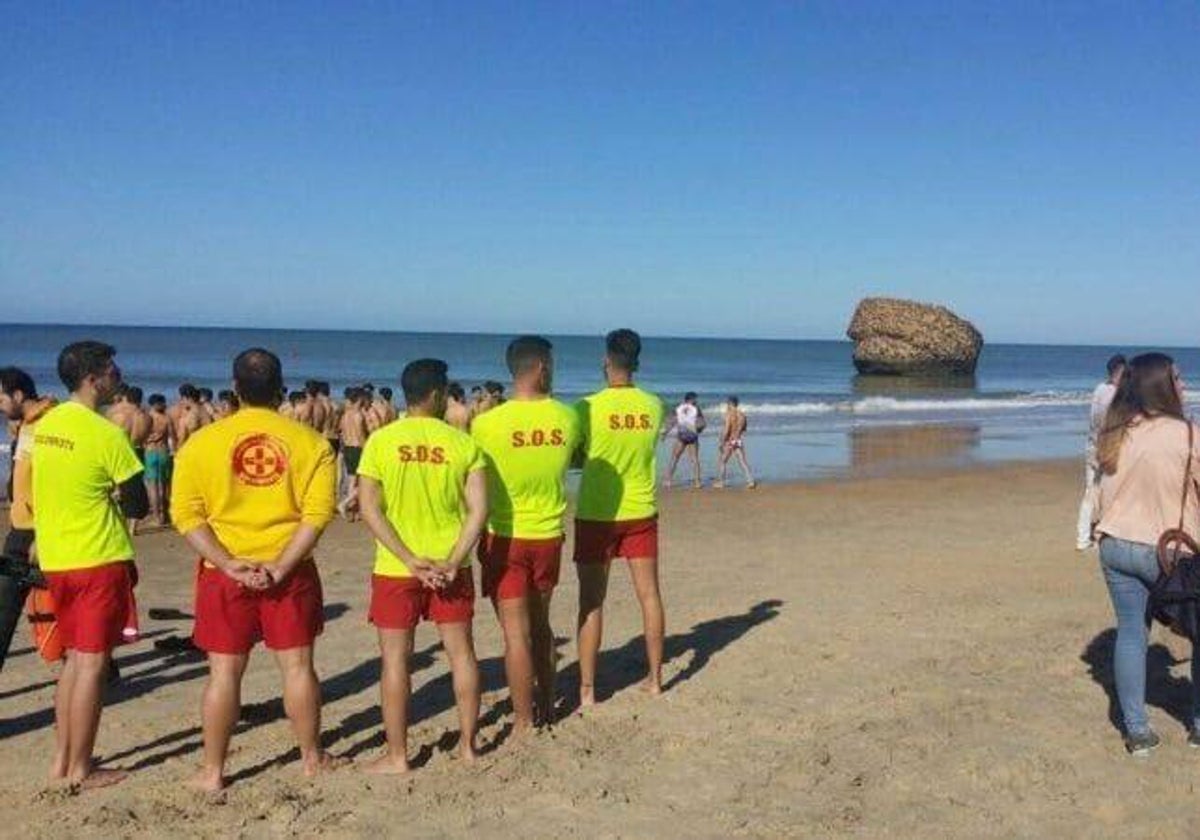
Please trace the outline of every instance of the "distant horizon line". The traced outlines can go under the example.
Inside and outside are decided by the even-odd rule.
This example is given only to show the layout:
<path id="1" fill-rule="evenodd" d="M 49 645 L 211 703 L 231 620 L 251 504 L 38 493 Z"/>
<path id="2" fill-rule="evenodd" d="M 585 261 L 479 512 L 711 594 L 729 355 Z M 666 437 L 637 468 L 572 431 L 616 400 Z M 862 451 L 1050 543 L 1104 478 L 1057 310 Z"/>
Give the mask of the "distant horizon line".
<path id="1" fill-rule="evenodd" d="M 54 322 L 50 321 L 0 322 L 0 329 L 15 327 L 42 327 L 116 329 L 239 331 L 324 333 L 349 333 L 363 335 L 388 335 L 393 334 L 459 336 L 491 336 L 502 337 L 519 334 L 513 331 L 471 330 L 396 330 L 341 328 L 218 325 L 214 324 L 194 325 L 181 325 Z M 755 341 L 777 343 L 814 342 L 841 344 L 853 344 L 850 338 L 812 338 L 730 335 L 725 336 L 703 335 L 669 335 L 638 332 L 643 338 L 678 341 Z M 1091 343 L 1019 341 L 989 341 L 985 339 L 984 346 L 1052 347 L 1105 348 L 1118 350 L 1124 347 L 1156 347 L 1166 350 L 1189 350 L 1197 348 L 1178 345 L 1115 341 L 1102 344 Z M 604 333 L 572 333 L 545 331 L 544 335 L 561 338 L 600 338 Z"/>

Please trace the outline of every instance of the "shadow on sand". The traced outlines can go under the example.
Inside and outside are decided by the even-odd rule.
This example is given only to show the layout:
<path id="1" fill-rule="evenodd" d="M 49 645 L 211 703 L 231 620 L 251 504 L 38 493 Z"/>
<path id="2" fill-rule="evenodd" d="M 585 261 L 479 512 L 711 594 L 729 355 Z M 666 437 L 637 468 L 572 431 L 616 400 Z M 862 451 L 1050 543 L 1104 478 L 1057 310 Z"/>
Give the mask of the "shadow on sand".
<path id="1" fill-rule="evenodd" d="M 1151 643 L 1147 651 L 1146 703 L 1166 712 L 1186 728 L 1191 727 L 1192 689 L 1190 678 L 1172 676 L 1170 669 L 1184 661 L 1175 658 L 1166 646 L 1160 643 Z M 1113 671 L 1113 656 L 1117 630 L 1110 628 L 1097 635 L 1087 646 L 1079 658 L 1089 666 L 1089 675 L 1106 693 L 1109 701 L 1108 716 L 1112 726 L 1120 732 L 1125 731 Z"/>

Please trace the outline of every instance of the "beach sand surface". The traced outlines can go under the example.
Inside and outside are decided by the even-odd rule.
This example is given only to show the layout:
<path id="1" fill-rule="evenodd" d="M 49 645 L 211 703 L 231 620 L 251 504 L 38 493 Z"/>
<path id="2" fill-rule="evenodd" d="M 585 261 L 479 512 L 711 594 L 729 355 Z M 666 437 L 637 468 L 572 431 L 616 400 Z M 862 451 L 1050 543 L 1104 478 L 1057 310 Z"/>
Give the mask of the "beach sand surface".
<path id="1" fill-rule="evenodd" d="M 166 532 L 138 537 L 144 640 L 119 653 L 125 683 L 109 696 L 97 750 L 110 764 L 138 770 L 124 785 L 75 797 L 42 783 L 52 741 L 52 677 L 21 636 L 0 681 L 0 787 L 6 807 L 0 837 L 401 836 L 408 838 L 1045 837 L 1193 837 L 1200 755 L 1185 748 L 1188 663 L 1175 661 L 1161 631 L 1152 649 L 1151 716 L 1165 743 L 1148 761 L 1127 758 L 1111 718 L 1112 616 L 1094 553 L 1075 553 L 1072 542 L 1079 483 L 1076 463 L 1036 463 L 927 475 L 666 494 L 662 514 L 662 576 L 668 620 L 666 694 L 654 699 L 636 688 L 644 669 L 639 613 L 624 568 L 614 568 L 607 617 L 600 705 L 518 744 L 508 739 L 500 638 L 488 604 L 480 600 L 475 625 L 484 683 L 482 742 L 488 751 L 474 767 L 454 759 L 455 719 L 447 668 L 431 626 L 418 630 L 410 752 L 418 768 L 402 779 L 369 777 L 352 766 L 314 782 L 303 781 L 277 695 L 278 675 L 267 652 L 255 652 L 245 683 L 246 718 L 234 736 L 229 792 L 214 802 L 185 788 L 199 758 L 198 706 L 206 665 L 152 648 L 155 638 L 188 631 L 188 622 L 151 621 L 149 607 L 189 609 L 193 564 L 179 536 Z M 324 728 L 330 751 L 364 762 L 381 746 L 374 634 L 365 617 L 371 548 L 363 527 L 336 522 L 319 547 L 329 620 L 316 654 L 325 697 Z M 575 693 L 575 572 L 567 562 L 552 615 L 561 644 L 562 690 Z"/>

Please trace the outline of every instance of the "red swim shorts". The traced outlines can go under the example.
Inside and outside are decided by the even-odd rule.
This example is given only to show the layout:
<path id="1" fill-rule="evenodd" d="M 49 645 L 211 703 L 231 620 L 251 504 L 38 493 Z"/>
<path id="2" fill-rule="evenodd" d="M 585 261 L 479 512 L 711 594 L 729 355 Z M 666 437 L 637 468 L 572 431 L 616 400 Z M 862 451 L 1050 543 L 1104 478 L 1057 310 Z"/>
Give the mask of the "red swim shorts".
<path id="1" fill-rule="evenodd" d="M 120 561 L 92 568 L 45 573 L 47 584 L 55 604 L 58 628 L 65 649 L 88 653 L 106 653 L 121 644 L 136 641 L 139 633 L 134 588 L 137 581 L 137 572 L 133 561 Z"/>
<path id="2" fill-rule="evenodd" d="M 614 522 L 605 522 L 576 519 L 574 557 L 575 563 L 592 563 L 607 562 L 615 558 L 636 559 L 656 559 L 658 555 L 658 517 L 654 516 L 649 518 Z"/>
<path id="3" fill-rule="evenodd" d="M 562 537 L 543 539 L 528 539 L 509 537 L 488 533 L 480 541 L 478 555 L 482 568 L 482 584 L 484 595 L 498 601 L 524 597 L 532 592 L 549 593 L 558 584 L 563 541 Z"/>
<path id="4" fill-rule="evenodd" d="M 260 639 L 270 650 L 283 650 L 311 646 L 323 629 L 323 595 L 321 581 L 315 564 L 310 560 L 301 563 L 282 583 L 263 591 L 246 588 L 219 570 L 200 564 L 196 585 L 194 643 L 208 653 L 231 654 L 247 654 Z"/>
<path id="5" fill-rule="evenodd" d="M 373 575 L 368 620 L 379 628 L 395 630 L 413 630 L 422 619 L 431 620 L 437 624 L 468 623 L 473 620 L 475 592 L 473 576 L 469 567 L 463 567 L 450 586 L 442 590 L 436 590 L 426 587 L 415 577 L 404 578 Z"/>

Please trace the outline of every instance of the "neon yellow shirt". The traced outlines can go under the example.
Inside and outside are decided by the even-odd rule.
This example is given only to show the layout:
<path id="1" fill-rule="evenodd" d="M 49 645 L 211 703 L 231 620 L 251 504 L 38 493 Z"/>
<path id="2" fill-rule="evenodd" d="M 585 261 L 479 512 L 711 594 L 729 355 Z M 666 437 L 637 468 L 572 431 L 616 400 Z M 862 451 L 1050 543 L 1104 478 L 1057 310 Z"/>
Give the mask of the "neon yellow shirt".
<path id="1" fill-rule="evenodd" d="M 438 419 L 426 417 L 406 417 L 392 422 L 373 432 L 366 442 L 357 474 L 377 481 L 381 486 L 384 513 L 405 545 L 416 555 L 436 563 L 445 561 L 457 542 L 466 517 L 464 486 L 468 474 L 485 467 L 481 450 L 469 436 Z M 377 575 L 401 578 L 411 577 L 412 573 L 404 563 L 381 544 L 377 543 L 374 570 Z M 471 561 L 467 556 L 461 565 L 469 566 Z"/>
<path id="2" fill-rule="evenodd" d="M 314 429 L 264 408 L 246 407 L 193 433 L 175 455 L 171 502 L 172 522 L 182 535 L 207 523 L 233 557 L 251 562 L 271 562 L 277 559 L 302 523 L 322 530 L 333 517 L 336 500 L 336 460 L 328 441 Z"/>
<path id="3" fill-rule="evenodd" d="M 551 539 L 563 535 L 563 516 L 566 510 L 565 473 L 581 440 L 577 414 L 563 403 L 548 397 L 536 400 L 511 400 L 477 417 L 471 427 L 471 434 L 485 454 L 488 467 L 489 531 L 498 535 L 526 539 Z"/>
<path id="4" fill-rule="evenodd" d="M 113 488 L 137 475 L 143 470 L 123 430 L 91 409 L 72 401 L 61 404 L 44 415 L 34 429 L 34 445 L 32 454 L 34 523 L 41 568 L 46 571 L 68 571 L 92 568 L 133 558 L 134 552 L 124 519 L 114 499 Z"/>
<path id="5" fill-rule="evenodd" d="M 657 468 L 656 449 L 665 411 L 664 405 L 658 397 L 635 386 L 606 388 L 576 403 L 587 456 L 582 477 L 576 515 L 579 519 L 606 522 L 635 520 L 653 517 L 657 512 L 656 489 Z"/>

